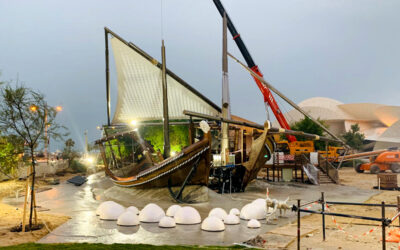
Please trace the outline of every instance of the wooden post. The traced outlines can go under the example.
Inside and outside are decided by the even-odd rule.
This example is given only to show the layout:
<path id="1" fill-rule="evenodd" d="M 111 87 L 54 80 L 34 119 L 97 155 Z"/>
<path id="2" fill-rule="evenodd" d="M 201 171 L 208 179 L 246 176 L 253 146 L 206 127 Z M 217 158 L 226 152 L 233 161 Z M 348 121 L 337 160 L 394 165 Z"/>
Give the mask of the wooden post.
<path id="1" fill-rule="evenodd" d="M 162 46 L 161 50 L 162 54 L 162 83 L 163 103 L 163 124 L 164 144 L 164 158 L 169 158 L 170 156 L 170 150 L 169 129 L 169 116 L 168 101 L 167 86 L 166 65 L 166 58 L 165 51 L 164 40 L 162 40 Z"/>
<path id="2" fill-rule="evenodd" d="M 222 64 L 222 71 L 223 75 L 222 80 L 222 107 L 221 114 L 222 112 L 222 117 L 226 119 L 230 119 L 229 87 L 228 74 L 228 69 L 227 46 L 227 19 L 225 13 L 223 16 L 223 29 Z M 222 122 L 221 125 L 221 149 L 222 165 L 225 166 L 228 164 L 229 146 L 229 124 Z"/>
<path id="3" fill-rule="evenodd" d="M 36 201 L 36 196 L 35 191 L 32 193 L 33 197 L 33 205 L 34 215 L 35 225 L 38 225 L 37 220 L 37 216 Z"/>
<path id="4" fill-rule="evenodd" d="M 397 211 L 399 214 L 400 210 L 400 195 L 398 196 L 397 197 Z M 398 218 L 399 224 L 399 228 L 400 226 L 400 218 Z"/>
<path id="5" fill-rule="evenodd" d="M 296 200 L 298 201 L 297 204 L 298 208 L 297 213 L 297 249 L 300 250 L 300 236 L 301 238 L 300 231 L 300 199 Z"/>
<path id="6" fill-rule="evenodd" d="M 29 188 L 29 183 L 31 171 L 32 166 L 31 166 L 27 168 L 27 175 L 26 186 L 25 193 L 24 206 L 23 210 L 22 227 L 22 232 L 25 232 L 26 218 L 26 209 L 28 200 Z"/>
<path id="7" fill-rule="evenodd" d="M 386 250 L 386 233 L 385 226 L 386 228 L 385 217 L 385 203 L 386 202 L 382 201 L 382 209 L 381 207 L 382 213 L 382 249 L 385 250 Z"/>
<path id="8" fill-rule="evenodd" d="M 194 144 L 195 131 L 193 122 L 192 117 L 193 116 L 188 117 L 190 118 L 189 129 L 189 142 L 190 146 L 192 144 Z"/>
<path id="9" fill-rule="evenodd" d="M 107 110 L 107 125 L 110 126 L 111 124 L 111 119 L 110 121 L 111 113 L 110 94 L 110 85 L 109 59 L 108 39 L 108 31 L 105 27 L 105 62 L 106 70 L 105 68 L 106 76 L 106 92 Z"/>
<path id="10" fill-rule="evenodd" d="M 323 241 L 327 240 L 326 239 L 325 223 L 325 216 L 324 211 L 325 213 L 325 207 L 324 192 L 321 192 L 321 197 L 322 213 L 322 219 L 323 235 Z"/>

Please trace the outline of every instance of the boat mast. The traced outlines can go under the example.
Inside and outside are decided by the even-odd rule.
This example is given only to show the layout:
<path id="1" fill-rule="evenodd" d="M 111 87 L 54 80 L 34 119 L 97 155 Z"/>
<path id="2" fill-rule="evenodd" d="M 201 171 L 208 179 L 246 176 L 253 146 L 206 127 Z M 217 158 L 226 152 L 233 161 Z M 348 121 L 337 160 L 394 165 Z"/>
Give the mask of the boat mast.
<path id="1" fill-rule="evenodd" d="M 107 109 L 107 125 L 110 126 L 111 126 L 111 119 L 110 121 L 111 113 L 110 94 L 110 85 L 109 66 L 109 57 L 108 38 L 108 30 L 105 26 L 105 62 L 106 66 L 105 70 L 106 76 L 106 91 Z"/>
<path id="2" fill-rule="evenodd" d="M 230 119 L 229 88 L 228 73 L 227 38 L 227 20 L 225 12 L 223 18 L 223 36 L 222 67 L 222 117 L 226 119 Z M 221 125 L 221 132 L 222 136 L 221 141 L 221 156 L 223 165 L 227 165 L 228 161 L 229 145 L 229 124 L 224 122 Z"/>
<path id="3" fill-rule="evenodd" d="M 163 101 L 163 124 L 164 144 L 164 157 L 166 158 L 170 157 L 170 150 L 169 129 L 169 123 L 168 104 L 167 87 L 166 66 L 166 58 L 165 51 L 164 40 L 162 40 L 162 45 L 161 49 L 162 57 L 162 81 Z"/>

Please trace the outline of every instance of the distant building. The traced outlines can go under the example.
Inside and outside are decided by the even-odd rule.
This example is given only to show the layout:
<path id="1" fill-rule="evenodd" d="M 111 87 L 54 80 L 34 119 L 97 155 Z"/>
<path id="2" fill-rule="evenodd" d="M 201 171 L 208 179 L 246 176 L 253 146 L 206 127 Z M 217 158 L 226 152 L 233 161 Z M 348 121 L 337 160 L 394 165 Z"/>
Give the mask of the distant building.
<path id="1" fill-rule="evenodd" d="M 340 135 L 350 130 L 351 125 L 358 123 L 361 131 L 374 149 L 379 149 L 391 147 L 400 147 L 400 106 L 392 106 L 370 103 L 358 103 L 344 104 L 334 99 L 322 97 L 313 97 L 305 100 L 298 104 L 303 109 L 309 113 L 313 117 L 326 121 L 331 131 L 337 135 Z M 292 110 L 284 114 L 289 123 L 292 124 L 304 118 L 302 114 L 296 110 Z"/>

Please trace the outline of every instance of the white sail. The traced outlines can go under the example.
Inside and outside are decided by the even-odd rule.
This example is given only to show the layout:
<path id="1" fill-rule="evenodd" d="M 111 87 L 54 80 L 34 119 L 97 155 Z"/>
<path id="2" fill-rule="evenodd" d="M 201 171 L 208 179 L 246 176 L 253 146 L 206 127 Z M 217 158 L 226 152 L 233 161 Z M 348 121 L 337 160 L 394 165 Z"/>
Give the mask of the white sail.
<path id="1" fill-rule="evenodd" d="M 116 37 L 112 37 L 111 40 L 116 66 L 118 82 L 118 96 L 116 108 L 112 123 L 115 124 L 128 123 L 133 120 L 139 121 L 162 120 L 163 112 L 161 69 L 160 63 L 131 43 L 123 41 Z M 220 114 L 220 108 L 198 92 L 173 73 L 167 70 L 168 97 L 169 115 L 170 119 L 189 119 L 182 113 L 184 109 L 214 116 Z"/>

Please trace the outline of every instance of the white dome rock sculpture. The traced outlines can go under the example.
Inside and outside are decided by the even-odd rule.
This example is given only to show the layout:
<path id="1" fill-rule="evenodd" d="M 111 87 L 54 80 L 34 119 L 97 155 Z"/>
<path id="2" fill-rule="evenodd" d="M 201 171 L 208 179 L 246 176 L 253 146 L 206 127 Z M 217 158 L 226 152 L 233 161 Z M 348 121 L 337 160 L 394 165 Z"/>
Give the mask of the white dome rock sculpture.
<path id="1" fill-rule="evenodd" d="M 112 203 L 108 203 L 102 206 L 99 212 L 100 218 L 100 219 L 105 220 L 117 220 L 120 215 L 124 212 L 125 212 L 125 208 L 121 205 L 115 202 L 110 202 Z"/>
<path id="2" fill-rule="evenodd" d="M 165 215 L 165 213 L 163 209 L 157 205 L 153 203 L 149 203 L 140 211 L 139 218 L 140 222 L 145 222 L 152 223 L 159 222 Z"/>
<path id="3" fill-rule="evenodd" d="M 131 206 L 127 208 L 126 211 L 130 211 L 137 215 L 139 215 L 140 212 L 138 208 L 134 206 Z"/>
<path id="4" fill-rule="evenodd" d="M 266 217 L 266 211 L 265 207 L 264 207 L 251 203 L 247 204 L 241 209 L 240 215 L 240 218 L 246 220 L 257 219 L 255 220 L 265 219 Z"/>
<path id="5" fill-rule="evenodd" d="M 201 218 L 199 213 L 195 208 L 188 206 L 184 206 L 186 207 L 182 207 L 178 210 L 176 212 L 174 216 L 174 217 L 176 224 L 183 224 L 188 225 L 193 224 L 197 224 L 201 223 Z"/>
<path id="6" fill-rule="evenodd" d="M 107 206 L 116 202 L 112 201 L 104 201 L 106 202 L 102 202 L 98 207 L 96 211 L 96 215 L 99 216 L 100 214 L 100 212 L 104 206 Z"/>
<path id="7" fill-rule="evenodd" d="M 216 232 L 224 231 L 225 230 L 225 226 L 223 222 L 220 218 L 212 216 L 211 217 L 207 217 L 202 223 L 201 225 L 201 229 L 205 231 Z"/>
<path id="8" fill-rule="evenodd" d="M 164 228 L 172 228 L 176 226 L 175 220 L 173 218 L 166 216 L 162 218 L 159 223 L 159 227 Z"/>
<path id="9" fill-rule="evenodd" d="M 238 216 L 233 214 L 230 214 L 226 216 L 224 220 L 224 223 L 228 225 L 233 225 L 240 224 L 240 220 Z"/>
<path id="10" fill-rule="evenodd" d="M 255 219 L 252 219 L 248 222 L 247 227 L 250 228 L 260 228 L 261 226 L 260 222 L 259 221 Z"/>
<path id="11" fill-rule="evenodd" d="M 220 218 L 221 220 L 225 220 L 223 219 L 228 215 L 224 209 L 220 208 L 215 208 L 210 211 L 208 216 L 210 217 L 214 216 Z"/>
<path id="12" fill-rule="evenodd" d="M 229 213 L 230 214 L 232 214 L 238 216 L 240 215 L 240 213 L 239 209 L 236 208 L 232 208 Z"/>
<path id="13" fill-rule="evenodd" d="M 176 212 L 182 207 L 179 205 L 171 205 L 167 210 L 166 215 L 170 217 L 174 217 Z"/>
<path id="14" fill-rule="evenodd" d="M 134 211 L 127 210 L 119 216 L 117 221 L 117 225 L 122 226 L 136 226 L 140 224 L 139 219 L 136 213 L 132 212 Z"/>

